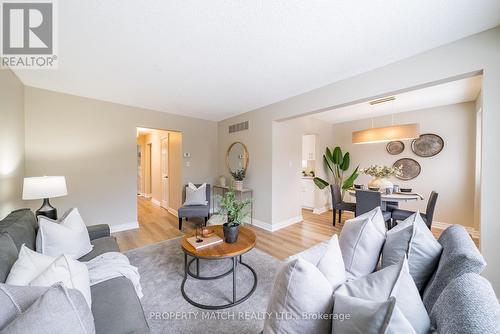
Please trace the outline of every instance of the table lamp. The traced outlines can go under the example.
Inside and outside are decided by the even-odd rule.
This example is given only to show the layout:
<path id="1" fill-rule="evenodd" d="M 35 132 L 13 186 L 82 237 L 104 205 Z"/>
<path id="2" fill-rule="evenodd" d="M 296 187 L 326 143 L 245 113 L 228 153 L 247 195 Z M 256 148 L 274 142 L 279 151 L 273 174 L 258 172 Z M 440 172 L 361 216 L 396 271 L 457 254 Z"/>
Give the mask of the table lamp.
<path id="1" fill-rule="evenodd" d="M 40 177 L 34 177 L 24 178 L 23 191 L 23 200 L 28 200 L 43 199 L 43 204 L 36 212 L 36 216 L 42 215 L 55 220 L 57 219 L 57 212 L 56 208 L 52 207 L 49 201 L 49 198 L 59 197 L 67 195 L 66 181 L 64 176 L 44 176 Z"/>

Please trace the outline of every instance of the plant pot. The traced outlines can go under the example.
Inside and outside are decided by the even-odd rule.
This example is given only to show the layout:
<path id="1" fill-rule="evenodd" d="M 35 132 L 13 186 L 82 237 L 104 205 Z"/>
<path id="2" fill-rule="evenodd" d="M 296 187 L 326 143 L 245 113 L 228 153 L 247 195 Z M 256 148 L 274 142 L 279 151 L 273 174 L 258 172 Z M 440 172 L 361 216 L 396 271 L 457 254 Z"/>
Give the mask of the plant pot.
<path id="1" fill-rule="evenodd" d="M 224 237 L 224 241 L 227 243 L 232 243 L 236 242 L 239 234 L 240 226 L 241 225 L 235 225 L 231 226 L 230 227 L 228 223 L 224 223 L 223 226 Z"/>
<path id="2" fill-rule="evenodd" d="M 235 189 L 240 191 L 243 190 L 243 181 L 241 181 L 235 180 L 234 183 L 234 187 Z"/>
<path id="3" fill-rule="evenodd" d="M 388 178 L 382 177 L 375 177 L 368 182 L 368 187 L 371 188 L 379 188 L 380 191 L 384 193 L 387 188 L 391 188 L 392 189 L 394 185 L 393 184 Z"/>

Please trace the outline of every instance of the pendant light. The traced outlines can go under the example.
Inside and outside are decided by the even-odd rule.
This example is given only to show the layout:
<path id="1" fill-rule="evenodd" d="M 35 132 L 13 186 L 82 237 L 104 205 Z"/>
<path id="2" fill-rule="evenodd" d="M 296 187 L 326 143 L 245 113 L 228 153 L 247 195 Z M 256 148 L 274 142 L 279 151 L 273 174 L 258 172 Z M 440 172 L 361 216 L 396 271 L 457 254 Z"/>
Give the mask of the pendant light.
<path id="1" fill-rule="evenodd" d="M 373 128 L 373 117 L 372 120 L 372 128 L 364 130 L 356 131 L 352 131 L 352 144 L 360 144 L 379 143 L 399 140 L 400 141 L 418 138 L 420 130 L 418 123 L 394 125 L 394 109 L 393 107 L 392 122 L 392 126 Z M 396 100 L 394 96 L 385 98 L 368 102 L 372 105 Z"/>

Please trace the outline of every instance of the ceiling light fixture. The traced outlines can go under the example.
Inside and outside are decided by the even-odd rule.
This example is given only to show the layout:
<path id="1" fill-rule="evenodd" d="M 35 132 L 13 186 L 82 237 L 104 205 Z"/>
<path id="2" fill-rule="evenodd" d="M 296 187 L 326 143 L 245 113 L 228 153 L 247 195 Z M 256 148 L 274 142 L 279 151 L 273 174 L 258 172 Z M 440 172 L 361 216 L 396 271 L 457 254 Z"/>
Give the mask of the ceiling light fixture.
<path id="1" fill-rule="evenodd" d="M 394 125 L 394 115 L 392 117 L 392 122 L 391 126 L 374 128 L 373 123 L 373 117 L 372 120 L 372 128 L 364 130 L 356 131 L 352 131 L 352 144 L 360 144 L 379 143 L 400 140 L 400 141 L 413 139 L 418 137 L 420 132 L 420 128 L 418 123 L 405 124 L 399 125 Z M 396 97 L 392 96 L 390 97 L 384 98 L 368 102 L 372 105 L 372 106 L 378 104 L 390 101 L 394 101 Z M 394 106 L 393 108 L 393 114 L 394 114 Z"/>

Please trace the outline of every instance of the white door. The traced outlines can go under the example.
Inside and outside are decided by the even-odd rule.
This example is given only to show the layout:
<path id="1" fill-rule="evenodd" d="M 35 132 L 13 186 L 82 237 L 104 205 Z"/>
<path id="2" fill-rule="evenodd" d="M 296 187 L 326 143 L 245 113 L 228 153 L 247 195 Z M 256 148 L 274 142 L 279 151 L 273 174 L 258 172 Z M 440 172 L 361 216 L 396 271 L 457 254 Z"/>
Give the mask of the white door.
<path id="1" fill-rule="evenodd" d="M 169 205 L 169 195 L 168 162 L 169 162 L 168 145 L 169 140 L 168 135 L 161 139 L 161 166 L 162 188 L 162 195 L 161 206 L 168 209 Z"/>

